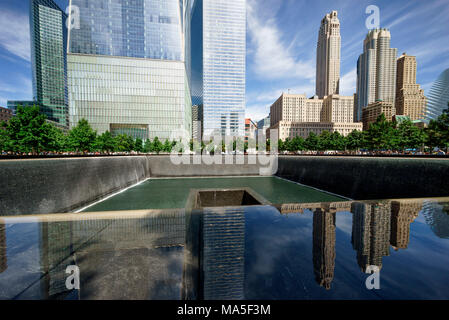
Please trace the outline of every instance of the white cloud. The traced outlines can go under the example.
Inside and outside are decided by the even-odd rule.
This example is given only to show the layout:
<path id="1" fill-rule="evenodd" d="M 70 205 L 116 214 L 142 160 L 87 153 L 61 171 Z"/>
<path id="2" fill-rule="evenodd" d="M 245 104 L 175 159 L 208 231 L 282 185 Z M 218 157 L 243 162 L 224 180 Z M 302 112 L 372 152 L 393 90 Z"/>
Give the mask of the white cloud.
<path id="1" fill-rule="evenodd" d="M 282 33 L 276 25 L 273 18 L 261 18 L 259 6 L 259 3 L 254 0 L 247 1 L 247 12 L 248 32 L 253 46 L 252 51 L 253 60 L 252 61 L 253 69 L 257 75 L 266 79 L 284 79 L 288 78 L 311 79 L 315 77 L 314 63 L 312 60 L 306 61 L 302 60 L 296 55 L 292 53 L 292 46 L 282 43 Z"/>
<path id="2" fill-rule="evenodd" d="M 342 95 L 349 96 L 353 95 L 356 91 L 357 72 L 356 68 L 355 68 L 343 75 L 340 79 L 340 94 Z"/>
<path id="3" fill-rule="evenodd" d="M 30 43 L 29 20 L 28 15 L 15 12 L 3 9 L 0 12 L 0 46 L 2 47 L 14 55 L 19 57 L 30 62 Z"/>
<path id="4" fill-rule="evenodd" d="M 252 105 L 247 107 L 245 111 L 246 113 L 245 117 L 251 119 L 255 122 L 259 121 L 269 115 L 269 106 L 263 105 Z"/>

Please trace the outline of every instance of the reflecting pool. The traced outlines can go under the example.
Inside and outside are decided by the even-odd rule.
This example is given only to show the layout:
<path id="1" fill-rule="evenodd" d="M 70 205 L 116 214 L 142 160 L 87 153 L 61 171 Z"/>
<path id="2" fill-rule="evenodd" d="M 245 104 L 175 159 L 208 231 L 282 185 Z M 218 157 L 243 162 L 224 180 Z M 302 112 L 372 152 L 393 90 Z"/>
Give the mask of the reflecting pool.
<path id="1" fill-rule="evenodd" d="M 185 208 L 191 189 L 208 189 L 217 188 L 221 189 L 232 188 L 249 188 L 259 194 L 272 203 L 294 203 L 342 201 L 347 199 L 342 197 L 276 177 L 222 177 L 218 178 L 171 178 L 151 179 L 141 184 L 86 209 L 85 212 L 91 212 L 117 210 L 165 209 L 176 208 Z"/>
<path id="2" fill-rule="evenodd" d="M 145 210 L 33 216 L 0 218 L 0 299 L 348 299 L 449 299 L 449 199 L 431 200 L 405 200 L 307 203 L 192 209 Z M 80 273 L 80 289 L 68 289 L 66 281 L 71 274 L 66 272 L 68 266 L 78 266 Z M 379 289 L 367 289 L 367 279 L 378 275 Z M 380 273 L 371 274 L 377 268 Z"/>

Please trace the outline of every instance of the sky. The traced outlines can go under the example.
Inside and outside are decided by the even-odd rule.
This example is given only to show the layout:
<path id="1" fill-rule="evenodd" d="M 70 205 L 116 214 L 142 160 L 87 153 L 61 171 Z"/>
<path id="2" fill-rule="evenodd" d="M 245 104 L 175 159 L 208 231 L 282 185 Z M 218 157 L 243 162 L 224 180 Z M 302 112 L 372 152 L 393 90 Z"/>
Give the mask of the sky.
<path id="1" fill-rule="evenodd" d="M 333 10 L 337 10 L 341 26 L 341 80 L 340 95 L 352 95 L 356 90 L 356 65 L 358 56 L 363 52 L 363 41 L 368 31 L 365 22 L 369 15 L 364 12 L 369 5 L 376 5 L 380 10 L 380 27 L 390 29 L 392 37 L 391 46 L 398 49 L 398 56 L 404 52 L 417 57 L 418 67 L 417 80 L 427 95 L 432 84 L 443 70 L 449 67 L 449 0 L 253 0 L 247 0 L 247 53 L 246 76 L 246 116 L 257 121 L 268 115 L 270 105 L 284 92 L 304 94 L 310 97 L 315 94 L 316 45 L 321 19 Z M 6 106 L 7 100 L 32 100 L 29 23 L 29 0 L 0 0 L 0 106 Z M 63 8 L 67 7 L 68 0 L 55 1 Z"/>

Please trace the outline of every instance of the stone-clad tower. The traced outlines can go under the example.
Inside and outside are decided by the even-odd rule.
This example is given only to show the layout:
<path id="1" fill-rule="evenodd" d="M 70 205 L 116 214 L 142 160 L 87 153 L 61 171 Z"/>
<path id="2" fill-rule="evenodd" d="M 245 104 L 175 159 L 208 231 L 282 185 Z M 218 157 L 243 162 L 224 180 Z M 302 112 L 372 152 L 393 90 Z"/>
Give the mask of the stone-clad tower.
<path id="1" fill-rule="evenodd" d="M 377 101 L 388 102 L 394 105 L 396 96 L 396 66 L 397 48 L 390 48 L 391 34 L 387 29 L 375 29 L 368 32 L 364 42 L 364 52 L 359 57 L 357 65 L 357 99 L 355 109 L 356 121 L 361 121 L 362 113 L 363 108 Z"/>
<path id="2" fill-rule="evenodd" d="M 397 61 L 397 70 L 396 93 L 396 114 L 409 116 L 411 120 L 421 120 L 424 118 L 426 111 L 426 97 L 424 96 L 424 92 L 416 82 L 417 64 L 415 56 L 410 56 L 405 53 L 399 57 Z"/>
<path id="3" fill-rule="evenodd" d="M 339 94 L 340 78 L 340 55 L 341 47 L 340 24 L 337 11 L 332 11 L 331 13 L 326 15 L 322 20 L 318 37 L 317 50 L 316 81 L 316 95 L 320 98 L 333 94 Z"/>

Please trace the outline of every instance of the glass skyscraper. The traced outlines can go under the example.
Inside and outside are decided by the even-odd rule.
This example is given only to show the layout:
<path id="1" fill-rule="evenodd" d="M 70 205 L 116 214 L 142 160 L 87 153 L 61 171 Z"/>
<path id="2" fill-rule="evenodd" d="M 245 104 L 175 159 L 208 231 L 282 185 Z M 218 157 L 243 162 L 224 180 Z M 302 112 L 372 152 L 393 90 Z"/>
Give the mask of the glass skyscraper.
<path id="1" fill-rule="evenodd" d="M 69 33 L 68 64 L 68 74 L 70 117 L 71 126 L 75 125 L 81 118 L 85 118 L 100 133 L 108 131 L 114 134 L 124 133 L 144 139 L 157 137 L 168 140 L 173 130 L 184 129 L 191 135 L 192 130 L 190 89 L 186 69 L 186 36 L 189 26 L 187 17 L 190 11 L 189 0 L 71 0 L 71 5 L 79 7 L 80 16 L 80 29 L 71 29 Z"/>
<path id="2" fill-rule="evenodd" d="M 426 113 L 426 121 L 435 120 L 448 108 L 449 98 L 449 69 L 442 72 L 432 86 L 428 96 L 428 101 Z"/>
<path id="3" fill-rule="evenodd" d="M 191 64 L 188 68 L 190 73 L 192 102 L 196 105 L 203 105 L 203 114 L 204 118 L 203 129 L 204 135 L 209 135 L 217 133 L 224 135 L 244 136 L 245 96 L 246 50 L 246 0 L 194 0 L 191 17 L 191 37 L 190 46 Z"/>
<path id="4" fill-rule="evenodd" d="M 53 0 L 30 0 L 30 29 L 31 41 L 33 94 L 34 99 L 48 119 L 63 127 L 68 127 L 68 109 L 66 55 L 65 56 L 66 41 L 65 24 L 66 16 L 64 12 L 57 6 Z"/>

